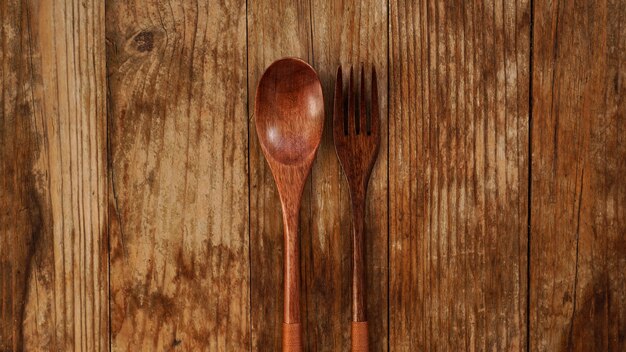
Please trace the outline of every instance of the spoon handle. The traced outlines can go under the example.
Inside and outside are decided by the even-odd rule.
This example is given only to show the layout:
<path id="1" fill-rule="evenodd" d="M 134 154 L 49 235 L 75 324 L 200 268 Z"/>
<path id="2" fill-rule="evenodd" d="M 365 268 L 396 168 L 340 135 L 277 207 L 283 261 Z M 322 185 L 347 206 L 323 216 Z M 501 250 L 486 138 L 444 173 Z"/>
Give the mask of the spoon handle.
<path id="1" fill-rule="evenodd" d="M 284 312 L 283 335 L 283 352 L 298 352 L 302 351 L 302 342 L 300 320 L 300 269 L 299 246 L 298 228 L 299 216 L 299 197 L 294 202 L 289 199 L 283 199 L 284 247 Z"/>

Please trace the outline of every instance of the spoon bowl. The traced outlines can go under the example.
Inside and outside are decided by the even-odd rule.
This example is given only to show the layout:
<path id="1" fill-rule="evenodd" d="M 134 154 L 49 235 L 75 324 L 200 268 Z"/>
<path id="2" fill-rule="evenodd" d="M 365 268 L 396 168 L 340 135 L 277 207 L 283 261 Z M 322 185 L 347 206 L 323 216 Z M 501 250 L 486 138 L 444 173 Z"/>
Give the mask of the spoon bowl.
<path id="1" fill-rule="evenodd" d="M 293 58 L 286 58 L 274 62 L 264 73 L 258 85 L 255 108 L 256 127 L 258 136 L 265 155 L 284 165 L 293 165 L 312 160 L 321 140 L 324 120 L 324 107 L 321 84 L 316 73 L 312 67 L 302 60 Z"/>
<path id="2" fill-rule="evenodd" d="M 282 210 L 284 250 L 283 254 L 284 288 L 283 352 L 302 352 L 302 342 L 300 322 L 300 271 L 298 229 L 298 217 L 302 192 L 322 136 L 324 120 L 324 105 L 321 84 L 315 70 L 304 61 L 294 58 L 286 58 L 274 62 L 266 69 L 258 84 L 255 102 L 255 111 L 256 129 L 261 147 L 272 172 L 280 198 Z"/>

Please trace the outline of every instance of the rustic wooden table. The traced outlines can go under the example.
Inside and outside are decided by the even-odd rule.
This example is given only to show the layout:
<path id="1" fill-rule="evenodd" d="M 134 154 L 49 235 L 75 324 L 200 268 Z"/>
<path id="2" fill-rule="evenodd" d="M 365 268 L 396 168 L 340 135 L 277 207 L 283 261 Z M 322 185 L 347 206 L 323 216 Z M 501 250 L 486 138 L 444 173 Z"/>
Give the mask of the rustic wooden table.
<path id="1" fill-rule="evenodd" d="M 626 350 L 626 0 L 572 1 L 298 1 L 192 0 L 165 2 L 153 0 L 62 1 L 4 0 L 0 4 L 1 33 L 0 186 L 0 351 L 202 351 L 279 351 L 282 314 L 282 229 L 278 196 L 254 131 L 253 102 L 260 73 L 275 59 L 285 56 L 303 57 L 316 68 L 322 81 L 329 127 L 334 73 L 338 65 L 374 65 L 379 71 L 383 132 L 382 145 L 369 188 L 367 213 L 368 307 L 372 351 L 491 351 Z M 305 192 L 300 224 L 303 321 L 306 351 L 348 351 L 350 335 L 350 223 L 347 187 L 334 152 L 331 130 L 327 128 Z"/>

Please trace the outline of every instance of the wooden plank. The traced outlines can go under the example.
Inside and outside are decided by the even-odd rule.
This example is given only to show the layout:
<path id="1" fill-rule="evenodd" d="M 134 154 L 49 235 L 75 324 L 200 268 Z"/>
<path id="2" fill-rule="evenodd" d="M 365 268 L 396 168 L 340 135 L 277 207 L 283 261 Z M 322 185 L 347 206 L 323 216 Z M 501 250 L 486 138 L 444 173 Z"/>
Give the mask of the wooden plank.
<path id="1" fill-rule="evenodd" d="M 386 5 L 370 2 L 351 8 L 346 4 L 327 2 L 310 9 L 306 3 L 281 2 L 271 5 L 256 2 L 249 4 L 249 102 L 252 106 L 258 80 L 264 69 L 274 60 L 284 56 L 297 56 L 309 61 L 318 71 L 323 84 L 326 103 L 326 125 L 330 126 L 333 82 L 338 64 L 374 63 L 380 71 L 382 113 L 386 118 Z M 347 189 L 334 150 L 331 130 L 327 128 L 304 195 L 300 219 L 303 325 L 306 350 L 344 351 L 349 347 L 351 277 L 350 264 L 350 220 Z M 255 131 L 250 129 L 251 219 L 251 252 L 253 349 L 279 350 L 282 303 L 282 295 L 278 294 L 282 287 L 282 227 L 278 197 L 274 182 L 259 147 Z M 386 350 L 387 233 L 386 144 L 384 140 L 370 187 L 368 214 L 369 218 L 367 231 L 372 233 L 372 240 L 368 242 L 370 275 L 368 279 L 370 298 L 369 310 L 372 317 L 372 349 Z M 339 13 L 345 13 L 345 17 L 335 17 Z"/>
<path id="2" fill-rule="evenodd" d="M 513 2 L 435 1 L 403 2 L 392 0 L 390 10 L 390 125 L 389 143 L 390 247 L 390 350 L 406 351 L 429 350 L 524 350 L 526 346 L 528 147 L 528 115 L 530 7 L 527 0 Z"/>
<path id="3" fill-rule="evenodd" d="M 222 2 L 192 1 L 173 2 L 112 0 L 107 2 L 108 69 L 110 96 L 110 141 L 112 188 L 111 207 L 115 215 L 111 230 L 111 319 L 112 349 L 118 351 L 182 349 L 186 350 L 241 351 L 250 349 L 249 301 L 248 204 L 246 120 L 246 30 L 245 1 L 235 0 Z"/>
<path id="4" fill-rule="evenodd" d="M 108 286 L 106 145 L 104 7 L 102 3 L 72 1 L 58 2 L 17 1 L 9 0 L 0 2 L 1 43 L 0 60 L 2 98 L 0 116 L 0 351 L 15 351 L 108 350 Z"/>
<path id="5" fill-rule="evenodd" d="M 381 124 L 381 144 L 377 162 L 373 171 L 368 191 L 366 222 L 367 312 L 370 337 L 370 350 L 375 351 L 386 351 L 388 331 L 387 324 L 387 250 L 388 246 L 387 203 L 387 17 L 388 6 L 386 2 L 370 0 L 356 3 L 345 1 L 328 1 L 316 3 L 312 10 L 312 40 L 313 46 L 312 63 L 320 75 L 325 96 L 326 128 L 312 175 L 312 201 L 310 218 L 311 234 L 305 246 L 307 250 L 304 257 L 308 262 L 305 266 L 308 291 L 308 351 L 350 351 L 350 322 L 352 318 L 352 278 L 351 259 L 352 251 L 351 212 L 348 187 L 336 156 L 332 134 L 332 105 L 337 66 L 342 64 L 346 73 L 353 64 L 357 75 L 362 64 L 366 64 L 367 77 L 366 81 L 369 86 L 371 66 L 376 67 L 378 75 Z"/>
<path id="6" fill-rule="evenodd" d="M 311 32 L 309 3 L 280 0 L 272 2 L 258 1 L 248 2 L 248 98 L 250 122 L 248 134 L 250 178 L 250 239 L 251 311 L 252 351 L 278 351 L 282 349 L 281 340 L 281 325 L 283 321 L 283 245 L 281 208 L 277 190 L 269 167 L 264 157 L 256 134 L 253 112 L 257 84 L 266 67 L 277 59 L 286 56 L 299 57 L 310 62 L 311 54 Z M 303 327 L 303 337 L 307 342 L 309 329 L 306 319 L 308 312 L 306 308 L 308 290 L 305 266 L 307 262 L 307 244 L 310 240 L 311 184 L 310 178 L 305 187 L 300 214 L 301 266 L 301 316 Z"/>
<path id="7" fill-rule="evenodd" d="M 534 22 L 532 164 L 531 247 L 530 348 L 534 351 L 571 350 L 582 351 L 626 351 L 626 180 L 626 140 L 624 136 L 626 107 L 623 97 L 626 85 L 623 75 L 626 69 L 626 1 L 617 1 L 599 1 L 582 4 L 567 1 L 535 2 Z"/>

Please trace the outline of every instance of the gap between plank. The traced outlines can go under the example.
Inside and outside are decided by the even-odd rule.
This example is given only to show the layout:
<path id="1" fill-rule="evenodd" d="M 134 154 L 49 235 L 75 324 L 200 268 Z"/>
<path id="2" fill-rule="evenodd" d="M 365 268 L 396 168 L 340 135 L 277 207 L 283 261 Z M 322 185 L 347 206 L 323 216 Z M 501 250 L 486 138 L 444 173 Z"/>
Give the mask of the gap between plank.
<path id="1" fill-rule="evenodd" d="M 534 0 L 530 0 L 530 9 L 529 62 L 529 112 L 528 135 L 528 190 L 527 207 L 528 211 L 527 222 L 527 278 L 526 317 L 526 351 L 530 352 L 531 336 L 530 316 L 531 302 L 530 304 L 531 296 L 531 227 L 532 195 L 532 151 L 533 111 L 533 68 L 534 14 Z"/>

